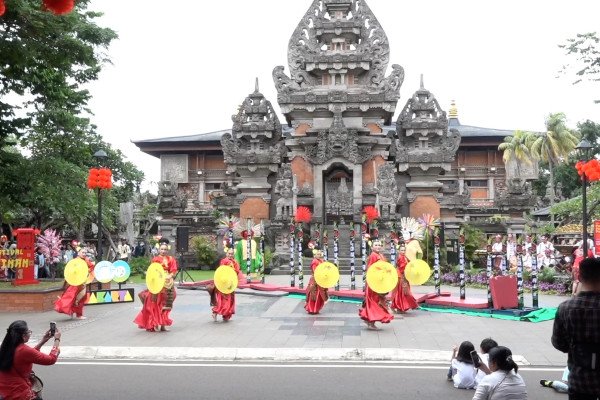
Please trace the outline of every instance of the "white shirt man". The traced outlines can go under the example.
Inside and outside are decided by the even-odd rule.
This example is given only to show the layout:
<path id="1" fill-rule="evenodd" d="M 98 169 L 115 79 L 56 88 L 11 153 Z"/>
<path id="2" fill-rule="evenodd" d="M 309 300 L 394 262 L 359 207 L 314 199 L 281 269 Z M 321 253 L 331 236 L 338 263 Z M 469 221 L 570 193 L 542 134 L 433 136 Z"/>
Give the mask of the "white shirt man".
<path id="1" fill-rule="evenodd" d="M 127 261 L 128 260 L 131 253 L 131 249 L 129 245 L 123 240 L 122 240 L 121 244 L 119 244 L 117 248 L 118 252 L 118 259 Z"/>
<path id="2" fill-rule="evenodd" d="M 554 263 L 554 257 L 555 249 L 552 243 L 547 240 L 549 239 L 545 236 L 542 236 L 542 242 L 538 244 L 537 249 L 538 267 L 547 267 Z"/>

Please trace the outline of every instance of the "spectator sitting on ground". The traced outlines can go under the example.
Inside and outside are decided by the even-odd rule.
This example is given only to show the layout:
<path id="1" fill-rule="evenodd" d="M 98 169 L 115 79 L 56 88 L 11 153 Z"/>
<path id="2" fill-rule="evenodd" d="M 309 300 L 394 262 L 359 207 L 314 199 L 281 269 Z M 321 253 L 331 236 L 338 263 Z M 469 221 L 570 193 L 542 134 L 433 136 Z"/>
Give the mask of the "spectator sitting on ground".
<path id="1" fill-rule="evenodd" d="M 485 376 L 478 385 L 473 400 L 527 400 L 527 393 L 525 383 L 522 378 L 518 373 L 518 367 L 512 357 L 512 352 L 507 348 L 503 346 L 498 346 L 493 348 L 489 352 L 489 369 L 491 373 Z"/>
<path id="2" fill-rule="evenodd" d="M 481 352 L 479 356 L 481 362 L 477 372 L 476 381 L 477 385 L 489 372 L 489 351 L 493 348 L 498 346 L 497 342 L 491 338 L 487 338 L 482 340 L 480 344 L 480 350 Z"/>
<path id="3" fill-rule="evenodd" d="M 470 352 L 475 350 L 473 344 L 469 341 L 465 341 L 460 344 L 460 347 L 454 346 L 453 351 L 450 370 L 448 372 L 448 380 L 453 382 L 455 388 L 466 389 L 473 389 L 476 385 L 475 379 L 477 372 L 473 364 Z"/>

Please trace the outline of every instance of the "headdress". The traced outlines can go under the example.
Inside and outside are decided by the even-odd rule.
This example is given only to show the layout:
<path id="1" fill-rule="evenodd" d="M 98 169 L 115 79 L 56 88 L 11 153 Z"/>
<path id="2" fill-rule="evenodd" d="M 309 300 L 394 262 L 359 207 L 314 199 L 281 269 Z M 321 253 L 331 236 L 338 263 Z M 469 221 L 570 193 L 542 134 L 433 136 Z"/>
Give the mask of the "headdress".
<path id="1" fill-rule="evenodd" d="M 403 236 L 405 236 L 404 233 L 407 232 L 410 237 L 403 237 L 404 240 L 415 239 L 419 240 L 423 239 L 424 232 L 424 228 L 422 224 L 418 222 L 415 218 L 407 217 L 403 217 L 400 221 L 401 231 L 402 229 Z"/>

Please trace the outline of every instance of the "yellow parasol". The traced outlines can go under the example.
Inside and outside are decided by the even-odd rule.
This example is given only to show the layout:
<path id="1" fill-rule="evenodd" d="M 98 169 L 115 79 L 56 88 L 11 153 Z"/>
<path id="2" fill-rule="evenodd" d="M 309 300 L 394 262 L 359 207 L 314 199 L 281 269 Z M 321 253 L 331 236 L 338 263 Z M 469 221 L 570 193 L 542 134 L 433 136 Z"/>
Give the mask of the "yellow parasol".
<path id="1" fill-rule="evenodd" d="M 406 243 L 405 248 L 405 254 L 408 260 L 412 261 L 417 259 L 417 253 L 422 253 L 422 249 L 420 245 L 418 240 L 413 239 Z"/>
<path id="2" fill-rule="evenodd" d="M 397 286 L 398 278 L 397 271 L 391 263 L 380 260 L 371 265 L 367 271 L 366 280 L 370 289 L 377 293 L 382 294 L 390 292 Z"/>
<path id="3" fill-rule="evenodd" d="M 429 266 L 425 261 L 420 259 L 416 259 L 408 263 L 405 269 L 404 273 L 406 278 L 411 285 L 420 285 L 426 282 L 429 278 L 431 274 L 431 270 Z"/>
<path id="4" fill-rule="evenodd" d="M 88 277 L 88 265 L 83 259 L 79 258 L 74 258 L 67 263 L 64 270 L 64 275 L 65 279 L 69 285 L 76 286 L 81 285 L 85 283 Z"/>
<path id="5" fill-rule="evenodd" d="M 221 293 L 226 294 L 230 294 L 237 288 L 238 284 L 238 278 L 237 274 L 233 268 L 227 265 L 220 265 L 216 270 L 214 276 L 214 282 L 215 286 Z"/>
<path id="6" fill-rule="evenodd" d="M 151 263 L 146 272 L 146 284 L 148 289 L 150 293 L 154 294 L 158 294 L 163 289 L 165 282 L 166 277 L 166 273 L 163 268 L 161 264 L 157 263 Z"/>
<path id="7" fill-rule="evenodd" d="M 325 288 L 330 288 L 336 285 L 339 280 L 340 275 L 338 269 L 336 265 L 330 262 L 321 262 L 316 268 L 314 274 L 314 278 L 316 282 L 320 287 Z"/>

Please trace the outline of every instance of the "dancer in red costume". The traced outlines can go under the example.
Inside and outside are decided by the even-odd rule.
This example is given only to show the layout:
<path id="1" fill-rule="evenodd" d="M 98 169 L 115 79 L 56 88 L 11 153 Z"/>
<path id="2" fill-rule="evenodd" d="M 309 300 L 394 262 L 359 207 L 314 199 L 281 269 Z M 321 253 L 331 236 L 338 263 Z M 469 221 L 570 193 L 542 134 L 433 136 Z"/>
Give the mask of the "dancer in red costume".
<path id="1" fill-rule="evenodd" d="M 62 294 L 55 303 L 54 308 L 57 312 L 66 314 L 73 317 L 74 313 L 77 319 L 86 319 L 83 315 L 83 311 L 86 294 L 86 284 L 75 286 L 70 285 L 65 281 L 66 288 Z M 93 272 L 94 265 L 90 259 L 86 257 L 85 249 L 79 248 L 77 257 L 82 259 L 87 263 L 89 273 Z"/>
<path id="2" fill-rule="evenodd" d="M 316 282 L 314 276 L 316 268 L 322 263 L 324 262 L 323 257 L 323 252 L 318 248 L 313 248 L 313 259 L 311 265 L 312 275 L 308 284 L 306 292 L 306 297 L 305 310 L 310 314 L 318 314 L 328 299 L 328 289 L 320 287 Z"/>
<path id="3" fill-rule="evenodd" d="M 158 294 L 153 294 L 146 290 L 140 292 L 139 296 L 143 303 L 142 309 L 134 321 L 140 328 L 149 331 L 168 331 L 167 326 L 171 326 L 173 322 L 170 318 L 173 303 L 176 297 L 176 293 L 173 279 L 177 272 L 177 263 L 174 257 L 168 255 L 168 243 L 163 242 L 160 246 L 159 251 L 159 255 L 153 258 L 150 262 L 161 264 L 167 275 L 165 286 Z"/>
<path id="4" fill-rule="evenodd" d="M 217 321 L 217 315 L 221 315 L 224 322 L 228 322 L 234 313 L 235 315 L 235 292 L 227 294 L 220 292 L 214 285 L 212 289 L 209 293 L 211 294 L 212 316 L 213 320 Z M 245 277 L 240 271 L 240 267 L 234 256 L 234 251 L 232 248 L 227 250 L 226 257 L 220 261 L 220 266 L 226 265 L 231 267 L 238 275 L 238 282 Z"/>
<path id="5" fill-rule="evenodd" d="M 375 322 L 388 323 L 394 319 L 394 315 L 389 311 L 385 294 L 380 294 L 372 290 L 367 286 L 365 289 L 365 295 L 362 307 L 359 311 L 359 315 L 367 324 L 368 328 L 374 330 L 379 329 L 375 326 Z M 386 261 L 385 257 L 381 254 L 382 246 L 381 242 L 378 240 L 374 240 L 372 247 L 372 252 L 368 259 L 367 266 L 367 270 L 374 263 L 378 261 Z"/>
<path id="6" fill-rule="evenodd" d="M 398 283 L 392 294 L 392 302 L 391 306 L 392 310 L 403 313 L 409 310 L 418 308 L 418 305 L 411 291 L 410 284 L 403 275 L 408 261 L 405 254 L 405 249 L 404 245 L 401 245 L 398 255 L 398 259 L 396 263 L 396 267 L 398 275 Z"/>

